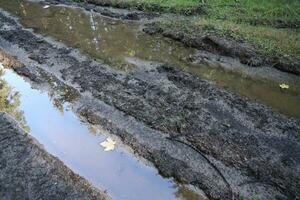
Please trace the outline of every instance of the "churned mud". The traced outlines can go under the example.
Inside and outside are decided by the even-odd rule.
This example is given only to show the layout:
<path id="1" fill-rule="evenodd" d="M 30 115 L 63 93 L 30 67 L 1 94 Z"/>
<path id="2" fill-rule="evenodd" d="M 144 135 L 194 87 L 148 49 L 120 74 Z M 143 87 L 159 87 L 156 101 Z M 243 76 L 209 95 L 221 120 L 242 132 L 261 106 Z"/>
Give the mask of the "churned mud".
<path id="1" fill-rule="evenodd" d="M 165 178 L 159 175 L 157 171 L 151 164 L 140 157 L 135 156 L 127 145 L 123 145 L 119 139 L 100 127 L 86 123 L 71 110 L 71 105 L 79 96 L 77 92 L 53 77 L 43 73 L 43 80 L 48 80 L 42 84 L 36 84 L 26 81 L 23 77 L 19 76 L 11 70 L 6 68 L 10 66 L 9 63 L 18 63 L 11 57 L 4 54 L 0 54 L 0 67 L 2 62 L 5 68 L 1 69 L 0 78 L 0 111 L 9 113 L 27 133 L 36 139 L 45 149 L 45 150 L 59 159 L 68 167 L 73 171 L 86 179 L 95 187 L 107 192 L 112 199 L 146 200 L 159 199 L 178 200 L 206 199 L 197 188 L 187 185 L 179 184 L 170 178 Z M 107 139 L 107 137 L 113 138 L 116 143 L 114 150 L 108 152 L 99 144 Z"/>
<path id="2" fill-rule="evenodd" d="M 93 11 L 107 17 L 116 18 L 126 20 L 135 20 L 148 19 L 152 19 L 158 16 L 157 14 L 152 13 L 148 13 L 136 10 L 130 10 L 124 9 L 127 8 L 122 6 L 113 8 L 108 5 L 106 6 L 108 7 L 101 7 L 106 5 L 101 3 L 100 1 L 97 5 L 95 2 L 80 2 L 65 0 L 49 0 L 45 1 L 41 0 L 33 0 L 33 1 L 45 3 L 56 4 L 62 4 L 72 6 L 81 7 L 88 11 Z M 98 5 L 102 4 L 101 5 L 101 6 Z"/>
<path id="3" fill-rule="evenodd" d="M 209 35 L 204 33 L 202 35 L 200 29 L 197 37 L 186 34 L 184 31 L 176 30 L 169 28 L 163 28 L 157 23 L 149 23 L 143 30 L 147 33 L 152 35 L 155 34 L 160 34 L 164 36 L 183 43 L 188 47 L 192 47 L 212 53 L 230 57 L 238 59 L 241 63 L 252 67 L 271 66 L 276 68 L 282 71 L 294 74 L 300 76 L 300 69 L 299 67 L 300 63 L 300 59 L 295 59 L 291 61 L 275 56 L 267 56 L 260 53 L 255 49 L 258 48 L 254 46 L 241 41 L 236 41 L 235 39 L 227 37 L 222 37 L 212 34 Z"/>
<path id="4" fill-rule="evenodd" d="M 237 93 L 258 101 L 285 115 L 293 117 L 300 117 L 300 106 L 299 102 L 300 86 L 300 80 L 299 76 L 284 73 L 272 67 L 250 67 L 241 63 L 238 59 L 189 48 L 180 43 L 159 35 L 149 35 L 142 32 L 143 21 L 120 20 L 104 17 L 93 10 L 89 11 L 71 5 L 65 6 L 64 4 L 52 5 L 44 10 L 45 2 L 35 3 L 22 0 L 13 1 L 5 0 L 1 0 L 0 6 L 4 9 L 12 13 L 20 19 L 20 23 L 26 28 L 32 28 L 34 32 L 42 35 L 46 35 L 96 59 L 99 59 L 113 68 L 121 71 L 128 72 L 135 69 L 135 65 L 130 61 L 131 58 L 172 64 L 179 68 L 199 76 Z M 291 87 L 287 90 L 281 90 L 279 86 L 283 82 Z"/>
<path id="5" fill-rule="evenodd" d="M 254 67 L 271 66 L 276 68 L 282 71 L 298 75 L 300 75 L 300 60 L 298 59 L 289 60 L 276 56 L 272 56 L 264 55 L 258 51 L 256 46 L 234 39 L 230 37 L 220 36 L 211 33 L 207 34 L 202 30 L 196 30 L 198 33 L 194 35 L 187 34 L 183 31 L 170 28 L 165 28 L 156 22 L 145 21 L 145 26 L 143 29 L 144 32 L 152 35 L 154 34 L 158 34 L 176 41 L 182 42 L 185 46 L 194 48 L 212 53 L 230 57 L 237 59 L 243 64 Z M 120 1 L 112 4 L 110 1 L 104 1 L 92 0 L 75 2 L 70 0 L 46 0 L 45 2 L 53 4 L 62 4 L 82 7 L 87 10 L 97 12 L 104 16 L 128 20 L 137 20 L 154 19 L 162 15 L 139 11 L 145 5 L 136 6 Z M 300 22 L 289 23 L 278 20 L 273 22 L 256 19 L 248 22 L 251 24 L 256 25 L 271 25 L 278 28 L 297 28 Z M 193 9 L 186 13 L 183 10 L 183 14 L 203 13 L 202 8 L 198 7 L 193 10 Z M 156 11 L 161 9 L 158 7 L 154 7 Z"/>
<path id="6" fill-rule="evenodd" d="M 8 115 L 4 113 L 0 113 L 0 186 L 0 198 L 3 199 L 81 199 L 93 199 L 101 200 L 110 199 L 107 194 L 93 187 L 83 178 L 75 174 L 60 161 L 56 158 L 50 155 L 41 147 L 37 141 L 28 135 L 21 129 L 19 127 L 18 123 Z"/>
<path id="7" fill-rule="evenodd" d="M 129 60 L 136 68 L 128 73 L 119 71 L 98 60 L 85 56 L 73 49 L 65 46 L 48 38 L 37 35 L 19 25 L 17 21 L 5 12 L 1 12 L 0 20 L 0 45 L 3 50 L 15 57 L 22 63 L 22 67 L 12 65 L 13 69 L 20 75 L 26 77 L 34 83 L 39 84 L 46 82 L 43 74 L 47 74 L 68 85 L 78 92 L 79 98 L 73 105 L 73 109 L 84 119 L 91 124 L 98 125 L 118 136 L 138 154 L 153 163 L 164 176 L 173 177 L 181 182 L 193 185 L 203 190 L 208 197 L 212 199 L 254 198 L 267 199 L 299 199 L 300 149 L 299 135 L 300 131 L 300 123 L 298 119 L 286 117 L 273 111 L 269 108 L 246 98 L 220 88 L 194 75 L 182 71 L 171 65 L 145 61 L 133 58 Z"/>

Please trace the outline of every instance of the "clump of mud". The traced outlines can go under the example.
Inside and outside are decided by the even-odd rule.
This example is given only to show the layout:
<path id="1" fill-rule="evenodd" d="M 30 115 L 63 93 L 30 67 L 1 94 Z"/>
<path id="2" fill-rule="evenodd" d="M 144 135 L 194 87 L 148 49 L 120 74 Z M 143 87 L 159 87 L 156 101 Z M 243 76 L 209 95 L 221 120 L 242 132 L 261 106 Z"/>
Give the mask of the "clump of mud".
<path id="1" fill-rule="evenodd" d="M 275 56 L 271 57 L 262 54 L 257 51 L 257 47 L 254 46 L 241 41 L 237 41 L 231 38 L 227 37 L 223 37 L 217 36 L 198 33 L 198 37 L 191 36 L 183 32 L 168 28 L 163 28 L 157 23 L 148 23 L 143 30 L 144 32 L 152 35 L 155 34 L 159 34 L 177 41 L 179 41 L 186 45 L 186 46 L 195 48 L 200 50 L 204 50 L 212 53 L 239 59 L 241 63 L 249 66 L 256 67 L 263 66 L 265 65 L 274 67 L 282 71 L 298 75 L 300 75 L 300 67 L 299 69 L 300 62 L 299 58 L 292 61 L 281 58 Z"/>

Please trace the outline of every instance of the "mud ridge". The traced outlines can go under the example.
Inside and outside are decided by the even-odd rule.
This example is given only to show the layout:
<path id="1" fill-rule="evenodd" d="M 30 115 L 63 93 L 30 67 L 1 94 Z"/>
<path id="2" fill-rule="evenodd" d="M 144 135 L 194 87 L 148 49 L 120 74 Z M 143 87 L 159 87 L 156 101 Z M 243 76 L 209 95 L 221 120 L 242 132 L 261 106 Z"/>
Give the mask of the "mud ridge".
<path id="1" fill-rule="evenodd" d="M 300 179 L 300 123 L 298 119 L 288 118 L 273 111 L 265 106 L 220 88 L 196 76 L 189 74 L 169 65 L 135 60 L 136 69 L 130 73 L 119 72 L 99 61 L 82 55 L 75 50 L 67 47 L 48 38 L 35 35 L 31 31 L 23 29 L 17 21 L 2 11 L 0 17 L 0 47 L 23 63 L 22 67 L 13 67 L 17 73 L 26 77 L 37 84 L 46 82 L 41 75 L 41 71 L 50 75 L 80 92 L 81 96 L 73 105 L 73 109 L 87 121 L 93 124 L 99 125 L 113 134 L 117 135 L 139 155 L 152 162 L 164 176 L 173 177 L 182 182 L 192 184 L 202 189 L 210 199 L 232 199 L 232 192 L 235 199 L 248 198 L 258 196 L 262 199 L 296 199 L 300 197 L 299 189 Z M 167 139 L 177 137 L 186 144 Z M 194 150 L 202 152 L 206 159 Z M 220 176 L 219 171 L 224 178 Z"/>
<path id="2" fill-rule="evenodd" d="M 190 36 L 182 32 L 167 28 L 166 29 L 162 28 L 155 22 L 144 25 L 146 26 L 143 29 L 144 32 L 152 35 L 155 34 L 160 34 L 168 38 L 181 42 L 188 47 L 192 47 L 201 50 L 208 51 L 208 52 L 221 55 L 239 59 L 241 63 L 250 66 L 254 67 L 265 66 L 271 66 L 276 68 L 282 71 L 294 74 L 300 76 L 300 69 L 299 67 L 300 63 L 300 59 L 295 59 L 291 61 L 281 58 L 274 56 L 272 57 L 263 55 L 255 50 L 254 46 L 247 44 L 241 41 L 237 41 L 231 38 L 227 37 L 222 37 L 211 34 L 210 35 L 204 34 L 201 36 L 196 37 Z"/>
<path id="3" fill-rule="evenodd" d="M 114 7 L 124 9 L 135 9 L 141 11 L 163 12 L 173 13 L 177 13 L 185 15 L 189 15 L 200 14 L 204 14 L 205 12 L 202 6 L 186 8 L 182 9 L 177 9 L 170 7 L 165 7 L 161 5 L 153 3 L 149 4 L 141 2 L 137 4 L 133 4 L 129 2 L 123 1 L 119 1 L 115 2 L 104 0 L 81 0 L 81 2 L 85 2 L 106 7 Z"/>
<path id="4" fill-rule="evenodd" d="M 174 30 L 169 28 L 161 28 L 156 22 L 146 23 L 143 31 L 148 34 L 160 34 L 165 37 L 181 42 L 188 47 L 192 47 L 200 50 L 224 56 L 227 56 L 238 59 L 241 63 L 252 67 L 269 66 L 274 67 L 279 70 L 300 76 L 300 58 L 289 60 L 275 56 L 269 56 L 263 55 L 257 51 L 255 46 L 246 43 L 242 41 L 238 41 L 229 37 L 221 37 L 213 34 L 200 36 L 196 37 L 188 35 L 181 31 Z M 111 1 L 107 1 L 89 0 L 80 2 L 76 2 L 68 0 L 44 0 L 43 2 L 54 4 L 61 4 L 81 7 L 89 11 L 97 12 L 104 16 L 126 20 L 137 20 L 148 19 L 150 20 L 160 16 L 159 14 L 146 12 L 144 8 L 145 5 L 141 4 L 133 8 L 133 5 L 123 2 L 119 2 L 112 4 Z M 250 24 L 255 25 L 271 25 L 277 28 L 288 28 L 299 29 L 299 22 L 290 22 L 290 23 L 278 20 L 273 22 L 262 20 L 254 19 L 249 21 Z M 194 14 L 205 13 L 201 7 L 188 11 L 181 13 L 187 15 Z M 154 7 L 156 11 L 163 10 L 163 8 Z M 193 58 L 195 62 L 199 62 L 197 56 Z"/>
<path id="5" fill-rule="evenodd" d="M 296 30 L 300 28 L 300 21 L 291 21 L 281 20 L 279 19 L 275 20 L 257 19 L 251 19 L 247 21 L 249 22 L 249 24 L 254 26 L 261 25 L 271 26 L 275 28 L 285 28 L 294 29 Z"/>
<path id="6" fill-rule="evenodd" d="M 100 14 L 104 16 L 118 19 L 129 20 L 154 19 L 152 18 L 158 17 L 158 14 L 145 12 L 137 10 L 132 10 L 125 9 L 122 7 L 110 7 L 109 5 L 103 4 L 98 3 L 98 4 L 92 2 L 86 1 L 88 2 L 78 2 L 67 0 L 38 0 L 42 3 L 46 3 L 56 5 L 61 4 L 65 5 L 78 7 L 83 8 L 88 11 L 92 11 Z"/>

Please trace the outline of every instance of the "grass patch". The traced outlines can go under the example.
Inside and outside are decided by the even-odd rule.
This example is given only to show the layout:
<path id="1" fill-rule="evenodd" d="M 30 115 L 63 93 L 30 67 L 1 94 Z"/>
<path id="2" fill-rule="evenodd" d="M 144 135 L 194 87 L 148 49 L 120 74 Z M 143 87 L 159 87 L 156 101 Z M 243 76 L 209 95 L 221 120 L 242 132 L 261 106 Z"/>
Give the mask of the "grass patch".
<path id="1" fill-rule="evenodd" d="M 224 19 L 245 20 L 253 18 L 264 19 L 275 19 L 295 21 L 299 21 L 300 13 L 300 1 L 298 0 L 228 0 L 73 0 L 76 1 L 85 1 L 102 4 L 119 5 L 125 5 L 128 7 L 133 7 L 144 8 L 145 10 L 158 11 L 186 11 L 186 13 L 191 13 L 196 15 L 205 13 L 210 17 L 220 19 Z M 201 7 L 201 10 L 197 9 L 197 8 Z"/>
<path id="2" fill-rule="evenodd" d="M 289 59 L 300 58 L 300 0 L 209 0 L 78 0 L 103 5 L 107 5 L 125 8 L 136 8 L 140 10 L 151 11 L 170 12 L 192 14 L 192 16 L 182 16 L 163 19 L 160 23 L 162 26 L 183 31 L 189 34 L 196 34 L 203 35 L 203 32 L 211 32 L 223 36 L 229 36 L 236 39 L 248 42 L 257 46 L 259 51 L 266 55 L 284 57 Z M 280 29 L 277 27 L 285 27 Z"/>
<path id="3" fill-rule="evenodd" d="M 241 21 L 246 21 L 250 19 L 273 20 L 278 20 L 299 22 L 300 18 L 300 0 L 283 0 L 285 1 L 279 0 L 207 0 L 207 3 L 205 7 L 210 18 L 219 19 L 230 20 L 238 22 Z"/>
<path id="4" fill-rule="evenodd" d="M 236 23 L 229 20 L 221 20 L 209 18 L 197 17 L 181 17 L 174 20 L 174 18 L 167 19 L 167 18 L 161 21 L 160 24 L 163 28 L 169 28 L 181 31 L 194 37 L 200 36 L 207 34 L 215 34 L 222 37 L 230 37 L 240 41 L 244 41 L 259 47 L 258 51 L 263 54 L 269 56 L 285 57 L 286 59 L 291 60 L 295 59 L 300 57 L 300 35 L 299 31 L 290 29 L 278 29 L 268 26 L 253 26 L 246 23 Z"/>
<path id="5" fill-rule="evenodd" d="M 155 12 L 168 12 L 184 14 L 188 15 L 195 14 L 204 13 L 200 11 L 202 6 L 199 2 L 199 0 L 73 0 L 76 1 L 85 1 L 101 5 L 107 5 L 115 7 L 126 8 L 134 8 L 139 10 Z"/>

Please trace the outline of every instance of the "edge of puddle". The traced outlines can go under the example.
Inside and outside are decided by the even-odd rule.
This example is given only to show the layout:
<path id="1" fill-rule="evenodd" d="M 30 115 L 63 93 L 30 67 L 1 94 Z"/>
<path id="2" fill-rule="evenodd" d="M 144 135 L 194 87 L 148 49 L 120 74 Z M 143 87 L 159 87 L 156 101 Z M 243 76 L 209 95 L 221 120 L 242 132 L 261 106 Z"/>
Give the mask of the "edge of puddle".
<path id="1" fill-rule="evenodd" d="M 94 126 L 90 126 L 85 122 L 81 121 L 79 117 L 72 110 L 72 103 L 64 102 L 62 106 L 57 106 L 55 109 L 50 107 L 55 106 L 55 95 L 51 96 L 47 87 L 43 88 L 36 87 L 19 75 L 7 68 L 4 75 L 0 78 L 5 81 L 13 88 L 12 92 L 20 92 L 20 103 L 19 110 L 23 111 L 26 121 L 30 128 L 30 134 L 42 144 L 47 151 L 61 160 L 76 173 L 84 177 L 95 186 L 108 192 L 111 198 L 137 200 L 144 195 L 145 199 L 153 199 L 154 195 L 158 195 L 157 198 L 170 199 L 185 199 L 186 194 L 192 197 L 203 195 L 201 191 L 193 189 L 193 186 L 188 186 L 175 183 L 172 179 L 162 178 L 150 162 L 137 156 L 129 146 L 123 144 L 117 136 L 113 136 L 104 130 Z M 108 136 L 116 140 L 118 144 L 116 149 L 111 152 L 104 152 L 99 143 L 105 140 Z M 55 124 L 61 128 L 56 131 Z M 86 160 L 85 164 L 81 163 L 81 160 Z M 58 119 L 52 120 L 54 115 Z M 86 146 L 80 149 L 81 144 Z M 52 109 L 52 115 L 48 112 Z M 103 166 L 100 161 L 106 163 Z M 86 154 L 81 152 L 86 150 Z M 96 173 L 102 171 L 101 173 Z"/>

